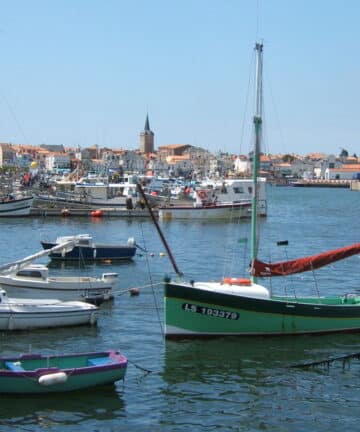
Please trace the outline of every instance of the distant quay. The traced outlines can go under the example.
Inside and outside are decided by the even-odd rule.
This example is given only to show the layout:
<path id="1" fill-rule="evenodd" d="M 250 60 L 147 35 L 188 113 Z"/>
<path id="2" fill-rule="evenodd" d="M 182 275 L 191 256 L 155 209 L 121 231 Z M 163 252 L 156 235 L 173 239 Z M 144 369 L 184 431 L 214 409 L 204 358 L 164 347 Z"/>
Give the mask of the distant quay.
<path id="1" fill-rule="evenodd" d="M 138 209 L 129 210 L 125 208 L 105 208 L 93 210 L 89 209 L 81 208 L 49 208 L 33 207 L 30 212 L 30 216 L 67 217 L 88 217 L 96 219 L 106 218 L 111 217 L 115 217 L 148 218 L 150 215 L 149 211 L 145 209 L 137 210 Z M 157 217 L 157 210 L 153 211 Z M 96 213 L 96 211 L 101 213 Z"/>
<path id="2" fill-rule="evenodd" d="M 360 191 L 360 180 L 352 180 L 350 185 L 350 189 L 353 191 Z"/>
<path id="3" fill-rule="evenodd" d="M 351 180 L 329 180 L 317 179 L 313 179 L 311 180 L 302 180 L 295 182 L 291 183 L 293 187 L 321 187 L 342 188 L 350 188 Z"/>

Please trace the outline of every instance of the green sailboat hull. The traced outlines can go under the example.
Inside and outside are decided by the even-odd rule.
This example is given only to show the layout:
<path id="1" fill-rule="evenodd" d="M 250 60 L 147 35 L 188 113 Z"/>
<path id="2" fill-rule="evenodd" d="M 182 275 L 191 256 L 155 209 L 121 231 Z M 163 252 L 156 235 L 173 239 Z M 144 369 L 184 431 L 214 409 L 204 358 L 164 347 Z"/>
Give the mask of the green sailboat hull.
<path id="1" fill-rule="evenodd" d="M 252 336 L 257 335 L 294 335 L 311 333 L 316 334 L 342 332 L 355 332 L 360 331 L 360 297 L 314 297 L 298 298 L 272 297 L 268 299 L 261 299 L 221 293 L 200 289 L 188 284 L 170 282 L 165 285 L 165 336 L 169 338 L 190 337 L 202 337 L 229 335 L 229 336 L 242 335 Z"/>

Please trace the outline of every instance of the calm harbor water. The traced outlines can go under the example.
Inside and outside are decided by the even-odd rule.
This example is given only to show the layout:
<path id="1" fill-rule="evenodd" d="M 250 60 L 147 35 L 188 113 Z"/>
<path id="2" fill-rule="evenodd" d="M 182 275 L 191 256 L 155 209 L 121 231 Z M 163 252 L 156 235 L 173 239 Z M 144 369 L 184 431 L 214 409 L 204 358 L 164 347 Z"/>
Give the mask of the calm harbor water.
<path id="1" fill-rule="evenodd" d="M 97 241 L 123 242 L 132 236 L 148 253 L 140 251 L 132 263 L 95 264 L 80 268 L 77 264 L 65 265 L 51 263 L 51 272 L 98 274 L 114 270 L 120 274 L 115 300 L 101 306 L 97 328 L 82 327 L 10 333 L 0 333 L 1 355 L 29 352 L 55 353 L 89 351 L 115 348 L 120 350 L 130 359 L 126 379 L 113 386 L 63 395 L 39 396 L 0 396 L 0 431 L 40 431 L 116 431 L 123 430 L 146 431 L 328 431 L 359 430 L 359 360 L 354 360 L 344 368 L 342 362 L 336 362 L 328 369 L 294 369 L 289 366 L 306 361 L 324 359 L 339 354 L 360 351 L 360 335 L 337 335 L 317 337 L 269 338 L 222 338 L 211 340 L 165 342 L 162 333 L 162 280 L 165 274 L 174 275 L 169 259 L 160 255 L 164 248 L 150 219 L 139 220 L 72 218 L 20 218 L 16 219 L 0 219 L 0 264 L 40 251 L 40 240 L 68 234 L 91 233 Z M 268 186 L 269 215 L 258 224 L 261 235 L 260 257 L 272 261 L 312 254 L 360 241 L 360 194 L 344 189 L 325 189 L 274 187 Z M 240 240 L 248 237 L 249 221 L 222 223 L 172 221 L 161 225 L 178 264 L 186 278 L 198 280 L 220 279 L 224 276 L 244 276 L 248 262 L 249 244 Z M 356 256 L 318 271 L 315 285 L 313 274 L 297 275 L 286 287 L 288 293 L 294 290 L 303 293 L 353 292 L 359 288 L 360 258 Z M 275 281 L 272 286 L 273 291 L 284 292 L 283 281 Z M 140 295 L 132 298 L 127 290 L 133 287 L 140 288 Z M 289 240 L 289 247 L 276 246 L 277 240 Z"/>

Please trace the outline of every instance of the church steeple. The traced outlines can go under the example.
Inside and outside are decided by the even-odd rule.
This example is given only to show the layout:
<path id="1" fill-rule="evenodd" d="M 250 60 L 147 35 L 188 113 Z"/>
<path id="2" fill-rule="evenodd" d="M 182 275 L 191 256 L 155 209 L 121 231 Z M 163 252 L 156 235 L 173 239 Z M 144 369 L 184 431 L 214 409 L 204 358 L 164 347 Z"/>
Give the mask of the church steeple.
<path id="1" fill-rule="evenodd" d="M 140 133 L 140 151 L 143 153 L 153 153 L 154 151 L 154 134 L 151 130 L 149 124 L 149 117 L 147 113 L 146 118 L 144 130 Z"/>
<path id="2" fill-rule="evenodd" d="M 149 120 L 148 115 L 147 113 L 146 119 L 144 131 L 150 131 Z"/>

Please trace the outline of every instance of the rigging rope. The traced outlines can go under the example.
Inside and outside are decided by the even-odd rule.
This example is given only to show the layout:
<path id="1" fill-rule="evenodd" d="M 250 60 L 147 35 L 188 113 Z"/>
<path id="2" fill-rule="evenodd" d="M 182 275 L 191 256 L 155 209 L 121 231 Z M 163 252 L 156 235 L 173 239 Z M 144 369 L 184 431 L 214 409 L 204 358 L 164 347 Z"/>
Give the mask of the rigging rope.
<path id="1" fill-rule="evenodd" d="M 146 254 L 146 264 L 150 280 L 150 284 L 152 291 L 153 296 L 156 310 L 159 324 L 162 336 L 163 334 L 164 336 L 164 332 L 159 312 L 159 307 L 157 301 L 156 294 L 155 296 L 154 284 L 152 278 L 149 261 L 148 256 L 148 254 Z M 143 225 L 144 224 L 140 223 L 141 231 L 143 239 L 143 243 L 145 247 L 145 249 L 147 249 L 143 229 Z"/>

